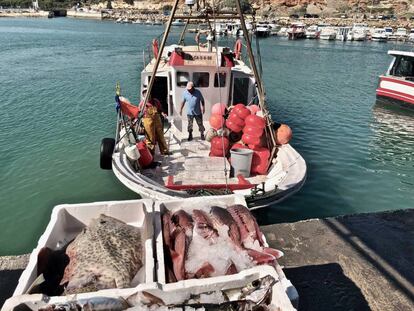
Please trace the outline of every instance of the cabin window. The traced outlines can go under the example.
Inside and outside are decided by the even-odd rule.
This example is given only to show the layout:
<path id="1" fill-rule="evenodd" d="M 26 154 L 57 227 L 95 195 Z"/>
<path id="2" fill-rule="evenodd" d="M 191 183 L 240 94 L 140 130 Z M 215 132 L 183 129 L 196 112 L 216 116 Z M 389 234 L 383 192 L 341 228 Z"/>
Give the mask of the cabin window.
<path id="1" fill-rule="evenodd" d="M 248 78 L 234 78 L 233 100 L 233 103 L 242 103 L 247 106 L 248 102 L 249 87 L 250 79 Z"/>
<path id="2" fill-rule="evenodd" d="M 214 83 L 214 87 L 225 87 L 226 83 L 226 73 L 222 72 L 224 73 L 217 73 L 215 74 Z"/>
<path id="3" fill-rule="evenodd" d="M 187 72 L 177 72 L 177 76 L 176 74 L 177 80 L 177 86 L 180 87 L 186 87 L 186 86 L 189 81 L 189 73 Z"/>
<path id="4" fill-rule="evenodd" d="M 195 87 L 209 87 L 209 73 L 207 72 L 194 72 L 193 75 L 193 82 Z"/>
<path id="5" fill-rule="evenodd" d="M 406 77 L 414 77 L 414 58 L 402 56 L 403 57 L 398 58 L 394 66 L 393 71 L 393 75 L 397 76 Z"/>

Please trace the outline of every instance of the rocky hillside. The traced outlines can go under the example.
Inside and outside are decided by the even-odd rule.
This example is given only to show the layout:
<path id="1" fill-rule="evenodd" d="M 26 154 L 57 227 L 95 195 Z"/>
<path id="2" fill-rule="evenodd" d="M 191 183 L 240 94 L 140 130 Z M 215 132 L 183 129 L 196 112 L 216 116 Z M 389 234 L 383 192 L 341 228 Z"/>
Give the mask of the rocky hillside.
<path id="1" fill-rule="evenodd" d="M 257 10 L 261 14 L 270 15 L 279 15 L 299 14 L 303 15 L 304 13 L 317 14 L 326 17 L 338 16 L 342 14 L 346 14 L 350 16 L 358 14 L 374 15 L 383 14 L 392 14 L 400 16 L 410 15 L 414 15 L 414 0 L 249 0 L 242 0 L 242 2 L 250 2 Z M 129 8 L 157 10 L 161 10 L 167 6 L 171 5 L 175 1 L 167 0 L 110 0 L 113 8 Z M 222 6 L 230 6 L 234 5 L 234 0 L 225 0 L 223 1 L 215 0 L 215 5 L 219 4 Z M 102 8 L 107 7 L 107 2 L 104 1 L 98 5 Z M 198 0 L 201 5 L 205 2 L 212 3 L 212 0 Z"/>

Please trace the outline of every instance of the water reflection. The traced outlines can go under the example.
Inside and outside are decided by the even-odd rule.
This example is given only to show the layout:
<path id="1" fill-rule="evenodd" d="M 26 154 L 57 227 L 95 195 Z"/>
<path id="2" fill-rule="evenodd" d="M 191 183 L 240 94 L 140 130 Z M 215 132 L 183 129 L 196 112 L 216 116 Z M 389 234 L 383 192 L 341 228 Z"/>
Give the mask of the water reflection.
<path id="1" fill-rule="evenodd" d="M 414 111 L 406 110 L 377 102 L 373 108 L 373 115 L 374 119 L 371 125 L 373 133 L 370 149 L 370 158 L 378 164 L 383 164 L 384 168 L 393 169 L 398 175 L 401 182 L 405 184 L 414 185 Z"/>

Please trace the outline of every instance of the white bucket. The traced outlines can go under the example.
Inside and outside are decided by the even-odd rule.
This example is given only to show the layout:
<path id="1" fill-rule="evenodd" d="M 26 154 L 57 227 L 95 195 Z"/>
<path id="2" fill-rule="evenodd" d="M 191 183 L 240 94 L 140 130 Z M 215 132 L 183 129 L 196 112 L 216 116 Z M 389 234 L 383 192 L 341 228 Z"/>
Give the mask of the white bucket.
<path id="1" fill-rule="evenodd" d="M 234 176 L 238 176 L 240 174 L 244 177 L 248 177 L 250 176 L 251 164 L 252 160 L 253 152 L 252 150 L 248 149 L 237 148 L 237 149 L 230 150 L 231 156 L 231 166 L 233 167 L 234 171 Z"/>

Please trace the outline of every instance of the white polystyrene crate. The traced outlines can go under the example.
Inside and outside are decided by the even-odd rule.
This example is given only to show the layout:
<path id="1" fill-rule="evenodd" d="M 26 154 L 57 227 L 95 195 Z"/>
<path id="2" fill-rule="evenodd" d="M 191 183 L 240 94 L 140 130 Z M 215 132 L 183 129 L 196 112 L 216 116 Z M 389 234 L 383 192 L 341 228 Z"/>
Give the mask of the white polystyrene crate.
<path id="1" fill-rule="evenodd" d="M 194 198 L 170 200 L 164 201 L 156 201 L 154 207 L 154 224 L 156 247 L 157 261 L 156 265 L 157 279 L 158 283 L 166 284 L 163 242 L 161 216 L 164 212 L 167 209 L 173 213 L 178 210 L 183 209 L 190 212 L 194 209 L 198 209 L 207 208 L 215 205 L 223 207 L 238 204 L 247 205 L 244 196 L 240 195 L 224 195 L 222 196 L 194 197 Z"/>
<path id="2" fill-rule="evenodd" d="M 185 199 L 156 202 L 154 208 L 154 224 L 157 260 L 156 264 L 157 278 L 158 282 L 164 284 L 162 288 L 165 292 L 172 291 L 174 295 L 178 295 L 181 289 L 183 294 L 192 292 L 194 294 L 220 289 L 235 287 L 245 284 L 258 278 L 269 274 L 275 277 L 278 282 L 274 285 L 272 301 L 276 301 L 281 310 L 295 310 L 288 295 L 288 285 L 291 284 L 286 278 L 280 266 L 276 263 L 276 268 L 269 266 L 263 265 L 244 270 L 236 274 L 225 276 L 212 277 L 203 279 L 192 279 L 166 284 L 166 282 L 162 228 L 161 217 L 165 210 L 173 212 L 182 209 L 190 212 L 194 209 L 201 209 L 210 207 L 214 205 L 224 207 L 237 204 L 247 205 L 244 196 L 240 195 L 227 195 L 225 196 L 219 196 L 201 197 Z M 268 246 L 265 236 L 263 235 L 265 246 Z"/>
<path id="3" fill-rule="evenodd" d="M 154 233 L 153 220 L 153 200 L 130 200 L 128 201 L 111 201 L 90 203 L 57 205 L 53 210 L 50 221 L 43 234 L 39 239 L 37 247 L 31 253 L 28 265 L 22 274 L 15 290 L 13 296 L 21 295 L 25 293 L 37 276 L 37 257 L 40 250 L 44 247 L 48 247 L 56 250 L 58 245 L 66 244 L 78 235 L 84 227 L 88 225 L 93 218 L 97 218 L 101 213 L 115 218 L 128 224 L 142 229 L 141 232 L 144 248 L 143 261 L 143 266 L 138 272 L 134 281 L 141 283 L 149 283 L 154 282 L 155 274 L 155 256 L 153 248 L 153 237 Z"/>
<path id="4" fill-rule="evenodd" d="M 157 289 L 161 287 L 158 283 L 152 282 L 153 283 L 140 284 L 134 288 L 118 289 L 107 289 L 94 292 L 85 293 L 73 295 L 63 296 L 57 296 L 49 297 L 45 295 L 39 294 L 35 294 L 29 295 L 27 294 L 14 296 L 8 299 L 4 304 L 1 311 L 9 311 L 14 310 L 15 307 L 21 304 L 25 304 L 32 310 L 36 310 L 47 305 L 54 304 L 64 303 L 72 301 L 85 299 L 92 298 L 102 297 L 111 298 L 121 298 L 125 300 L 134 295 L 138 292 L 152 290 Z"/>

